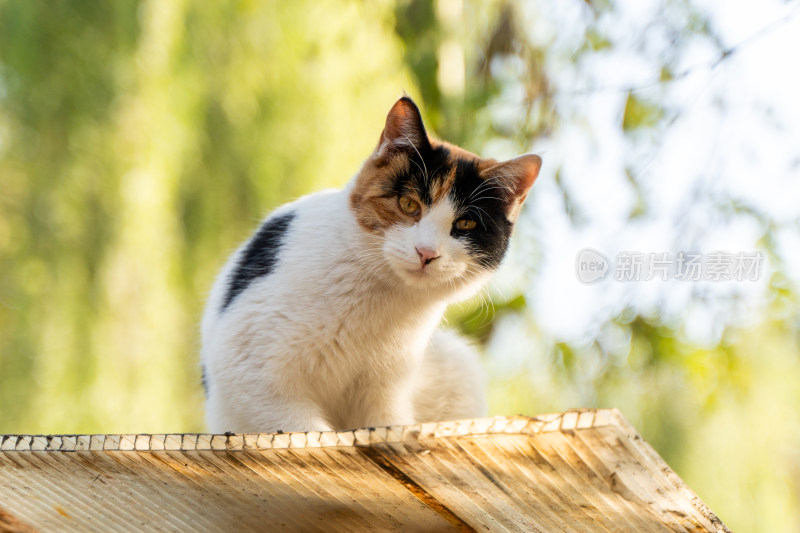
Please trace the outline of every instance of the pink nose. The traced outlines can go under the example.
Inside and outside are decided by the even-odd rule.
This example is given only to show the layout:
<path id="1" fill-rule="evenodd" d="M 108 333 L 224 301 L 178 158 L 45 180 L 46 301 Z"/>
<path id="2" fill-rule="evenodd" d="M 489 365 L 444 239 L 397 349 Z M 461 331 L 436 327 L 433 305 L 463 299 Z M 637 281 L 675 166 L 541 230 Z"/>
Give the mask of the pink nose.
<path id="1" fill-rule="evenodd" d="M 430 264 L 431 262 L 439 257 L 438 251 L 425 247 L 416 247 L 416 250 L 420 259 L 421 265 L 424 269 L 424 266 Z"/>

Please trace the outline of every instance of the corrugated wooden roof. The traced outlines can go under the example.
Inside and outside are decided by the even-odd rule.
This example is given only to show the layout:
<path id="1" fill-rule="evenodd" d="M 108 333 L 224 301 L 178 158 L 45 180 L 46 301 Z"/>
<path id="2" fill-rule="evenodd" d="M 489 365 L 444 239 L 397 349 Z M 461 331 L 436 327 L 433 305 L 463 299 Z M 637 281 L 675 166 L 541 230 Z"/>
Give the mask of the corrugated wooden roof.
<path id="1" fill-rule="evenodd" d="M 583 410 L 536 417 L 506 417 L 338 432 L 235 435 L 182 434 L 168 435 L 7 435 L 0 438 L 0 530 L 77 531 L 218 531 L 233 530 L 341 531 L 374 530 L 399 531 L 496 531 L 595 532 L 729 531 L 615 410 Z"/>

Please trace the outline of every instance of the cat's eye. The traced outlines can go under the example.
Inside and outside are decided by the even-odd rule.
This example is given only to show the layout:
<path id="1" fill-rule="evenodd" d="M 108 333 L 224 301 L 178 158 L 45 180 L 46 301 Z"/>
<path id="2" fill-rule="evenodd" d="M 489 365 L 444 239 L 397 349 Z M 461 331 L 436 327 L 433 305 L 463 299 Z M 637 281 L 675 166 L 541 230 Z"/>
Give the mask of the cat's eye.
<path id="1" fill-rule="evenodd" d="M 472 230 L 476 228 L 477 224 L 475 221 L 467 219 L 459 219 L 456 223 L 456 229 L 464 231 Z"/>
<path id="2" fill-rule="evenodd" d="M 407 215 L 416 216 L 420 213 L 420 205 L 417 201 L 413 199 L 408 196 L 401 196 L 398 201 L 400 209 Z"/>

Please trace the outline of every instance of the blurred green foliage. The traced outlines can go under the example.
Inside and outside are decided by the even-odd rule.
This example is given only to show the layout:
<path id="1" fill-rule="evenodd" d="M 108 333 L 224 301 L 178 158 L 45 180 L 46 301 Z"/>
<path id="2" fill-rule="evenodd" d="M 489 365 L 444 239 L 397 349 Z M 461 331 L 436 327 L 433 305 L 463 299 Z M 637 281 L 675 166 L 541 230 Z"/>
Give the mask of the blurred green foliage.
<path id="1" fill-rule="evenodd" d="M 0 2 L 0 322 L 0 430 L 7 432 L 99 432 L 195 430 L 202 429 L 202 395 L 196 358 L 198 319 L 205 295 L 221 262 L 271 207 L 314 189 L 344 183 L 377 141 L 388 103 L 413 84 L 404 71 L 401 46 L 391 29 L 392 15 L 385 5 L 335 4 L 324 6 L 314 2 L 141 3 L 39 2 Z"/>
<path id="2" fill-rule="evenodd" d="M 657 125 L 663 119 L 664 115 L 663 111 L 655 104 L 647 102 L 636 96 L 633 92 L 629 91 L 627 96 L 623 115 L 622 126 L 623 131 L 628 132 L 641 128 L 651 128 Z M 667 79 L 661 81 L 669 81 Z"/>
<path id="3" fill-rule="evenodd" d="M 198 323 L 205 296 L 221 263 L 270 208 L 321 186 L 341 186 L 375 145 L 387 108 L 404 90 L 419 100 L 432 131 L 475 152 L 499 139 L 510 154 L 528 151 L 534 140 L 556 129 L 561 119 L 553 100 L 557 90 L 546 76 L 547 49 L 528 38 L 515 2 L 375 1 L 88 2 L 0 0 L 0 432 L 42 433 L 199 431 L 203 429 L 202 398 L 197 360 Z M 527 332 L 526 353 L 539 355 L 512 361 L 486 361 L 492 377 L 490 400 L 492 414 L 537 413 L 580 406 L 617 406 L 727 524 L 739 531 L 798 530 L 800 418 L 798 307 L 795 290 L 778 271 L 770 284 L 771 303 L 760 325 L 727 329 L 716 346 L 697 346 L 688 341 L 679 324 L 628 307 L 603 324 L 601 336 L 576 344 L 551 337 L 530 320 L 522 294 L 462 304 L 452 310 L 447 319 L 482 343 L 491 343 L 499 318 L 522 321 Z M 629 92 L 620 126 L 626 133 L 664 126 L 660 104 Z M 508 71 L 496 66 L 510 62 L 523 102 L 511 121 L 495 121 L 486 111 L 511 83 Z M 602 53 L 614 45 L 602 32 L 592 29 L 575 55 Z M 689 32 L 709 34 L 708 25 L 680 1 L 675 9 L 688 10 Z M 554 174 L 573 224 L 582 223 L 557 169 Z M 769 228 L 768 216 L 733 205 L 738 216 L 754 216 Z M 612 9 L 611 2 L 585 2 L 595 12 Z M 660 81 L 672 80 L 672 67 L 666 58 Z M 641 217 L 648 207 L 641 202 L 629 218 Z M 762 245 L 770 253 L 771 233 L 766 231 Z M 638 190 L 638 177 L 631 171 L 628 181 Z"/>

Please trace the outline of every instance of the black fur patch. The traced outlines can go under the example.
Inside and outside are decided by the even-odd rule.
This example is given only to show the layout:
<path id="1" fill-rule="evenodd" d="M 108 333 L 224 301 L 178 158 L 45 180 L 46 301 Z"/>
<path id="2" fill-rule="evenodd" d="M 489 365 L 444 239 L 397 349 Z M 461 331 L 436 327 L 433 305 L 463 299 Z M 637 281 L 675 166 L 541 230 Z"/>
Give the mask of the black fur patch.
<path id="1" fill-rule="evenodd" d="M 291 212 L 280 216 L 269 218 L 259 229 L 248 244 L 241 257 L 238 264 L 231 277 L 229 288 L 222 307 L 223 312 L 234 300 L 253 280 L 270 274 L 277 262 L 279 250 L 283 243 L 283 238 L 286 233 L 295 214 Z"/>
<path id="2" fill-rule="evenodd" d="M 204 393 L 206 400 L 208 397 L 208 383 L 207 379 L 205 366 L 203 365 L 201 368 L 202 373 L 201 376 L 201 382 L 203 387 Z"/>
<path id="3" fill-rule="evenodd" d="M 476 164 L 472 161 L 460 159 L 456 163 L 457 169 L 456 178 L 450 193 L 450 197 L 457 211 L 456 219 L 465 218 L 477 222 L 477 227 L 471 230 L 458 230 L 454 223 L 451 233 L 452 237 L 465 241 L 471 253 L 483 267 L 493 269 L 498 267 L 506 252 L 513 226 L 506 216 L 507 198 L 508 192 L 498 183 L 481 178 Z"/>

